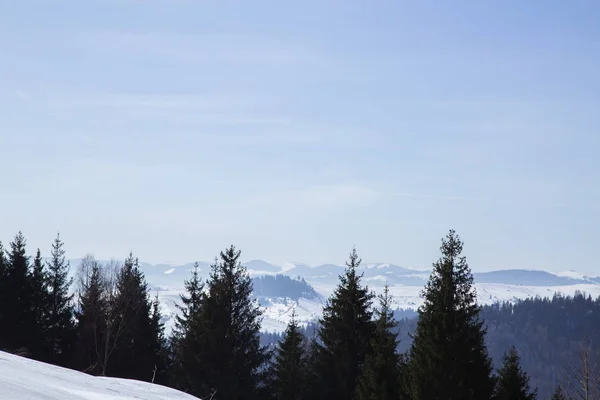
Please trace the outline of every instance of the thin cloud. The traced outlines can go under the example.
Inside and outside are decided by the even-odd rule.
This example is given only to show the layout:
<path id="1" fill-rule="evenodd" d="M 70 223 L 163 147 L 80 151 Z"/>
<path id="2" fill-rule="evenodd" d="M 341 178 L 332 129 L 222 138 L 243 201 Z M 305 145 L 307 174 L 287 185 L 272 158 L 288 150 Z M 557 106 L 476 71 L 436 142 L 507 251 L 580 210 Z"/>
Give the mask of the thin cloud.
<path id="1" fill-rule="evenodd" d="M 147 94 L 82 91 L 49 90 L 42 92 L 31 92 L 22 90 L 15 92 L 15 97 L 31 106 L 43 108 L 57 115 L 67 116 L 84 111 L 106 114 L 113 118 L 139 119 L 145 121 L 157 121 L 177 124 L 210 125 L 285 125 L 290 123 L 285 118 L 276 114 L 278 100 L 267 96 L 233 95 L 195 94 L 179 94 L 163 93 Z"/>
<path id="2" fill-rule="evenodd" d="M 42 93 L 33 93 L 25 91 L 17 91 L 15 94 L 19 99 L 33 101 L 57 108 L 67 109 L 72 108 L 98 108 L 102 109 L 115 108 L 157 110 L 172 110 L 194 112 L 202 111 L 219 112 L 237 110 L 251 110 L 269 107 L 276 104 L 276 100 L 265 96 L 225 95 L 201 94 L 173 94 L 165 93 L 147 94 L 125 93 L 97 92 L 90 91 L 86 92 L 80 92 L 56 90 Z"/>
<path id="3" fill-rule="evenodd" d="M 332 208 L 344 206 L 349 206 L 354 207 L 369 204 L 378 199 L 380 195 L 378 192 L 368 187 L 344 184 L 321 186 L 316 186 L 302 190 L 299 194 L 299 198 L 304 205 L 315 206 L 321 208 Z"/>
<path id="4" fill-rule="evenodd" d="M 475 200 L 475 198 L 468 197 L 462 196 L 437 195 L 419 193 L 404 193 L 398 192 L 390 194 L 393 196 L 400 197 L 411 197 L 426 198 L 442 200 L 458 201 L 471 200 Z"/>
<path id="5" fill-rule="evenodd" d="M 327 65 L 326 57 L 298 43 L 291 43 L 272 37 L 241 34 L 187 34 L 167 32 L 150 32 L 138 33 L 122 31 L 96 31 L 94 32 L 85 32 L 73 39 L 76 46 L 88 52 L 123 53 L 128 55 L 147 56 L 169 62 L 202 64 L 211 63 L 270 65 L 274 66 L 305 65 Z"/>

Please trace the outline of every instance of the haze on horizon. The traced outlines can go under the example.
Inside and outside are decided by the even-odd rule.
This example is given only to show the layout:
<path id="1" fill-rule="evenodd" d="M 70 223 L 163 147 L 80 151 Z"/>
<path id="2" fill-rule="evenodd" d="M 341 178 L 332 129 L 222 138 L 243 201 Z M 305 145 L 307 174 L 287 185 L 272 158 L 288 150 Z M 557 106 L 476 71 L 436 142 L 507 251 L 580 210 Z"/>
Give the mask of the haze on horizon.
<path id="1" fill-rule="evenodd" d="M 39 246 L 46 255 L 58 230 L 72 259 L 90 252 L 101 258 L 123 258 L 130 251 L 146 262 L 179 264 L 197 260 L 209 261 L 231 243 L 242 250 L 244 260 L 343 264 L 354 244 L 364 260 L 426 270 L 437 257 L 441 237 L 454 228 L 465 242 L 465 254 L 474 270 L 521 268 L 598 273 L 597 248 L 600 238 L 600 27 L 597 23 L 600 3 L 585 1 L 532 3 L 513 0 L 472 3 L 323 1 L 285 2 L 270 1 L 114 0 L 75 1 L 20 0 L 3 2 L 0 7 L 0 163 L 3 172 L 0 202 L 0 239 L 6 246 L 18 230 L 24 231 L 31 253 Z"/>

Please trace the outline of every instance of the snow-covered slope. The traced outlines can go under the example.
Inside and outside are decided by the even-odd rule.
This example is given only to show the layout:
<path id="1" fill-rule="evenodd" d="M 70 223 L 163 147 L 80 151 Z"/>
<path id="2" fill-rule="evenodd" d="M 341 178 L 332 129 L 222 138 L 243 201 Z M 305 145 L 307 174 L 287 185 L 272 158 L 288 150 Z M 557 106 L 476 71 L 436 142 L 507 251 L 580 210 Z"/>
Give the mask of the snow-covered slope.
<path id="1" fill-rule="evenodd" d="M 144 382 L 112 378 L 95 377 L 82 373 L 31 360 L 0 351 L 0 400 L 140 400 L 197 400 L 197 398 L 169 388 Z"/>

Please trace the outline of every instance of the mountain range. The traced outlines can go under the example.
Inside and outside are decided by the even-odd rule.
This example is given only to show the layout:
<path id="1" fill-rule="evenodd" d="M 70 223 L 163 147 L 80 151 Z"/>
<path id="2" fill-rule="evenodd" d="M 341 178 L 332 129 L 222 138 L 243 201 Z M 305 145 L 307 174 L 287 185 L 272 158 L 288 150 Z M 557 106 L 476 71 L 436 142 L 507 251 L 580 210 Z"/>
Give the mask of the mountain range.
<path id="1" fill-rule="evenodd" d="M 255 295 L 263 311 L 263 319 L 262 326 L 264 331 L 283 331 L 294 309 L 298 319 L 302 323 L 312 322 L 318 319 L 327 298 L 332 294 L 345 267 L 341 265 L 327 264 L 312 266 L 300 263 L 289 263 L 277 265 L 260 260 L 254 260 L 243 263 L 254 281 Z M 600 276 L 591 276 L 571 271 L 556 273 L 538 270 L 514 269 L 507 269 L 487 272 L 477 272 L 473 274 L 479 302 L 483 304 L 489 304 L 500 301 L 513 301 L 530 297 L 546 297 L 558 292 L 571 295 L 578 291 L 590 294 L 595 297 L 600 295 Z M 422 302 L 420 294 L 428 279 L 431 270 L 420 270 L 407 268 L 387 263 L 365 263 L 358 268 L 363 277 L 363 282 L 376 293 L 380 293 L 386 283 L 389 284 L 396 308 L 404 310 L 416 310 Z M 141 262 L 140 266 L 152 291 L 158 293 L 167 330 L 171 329 L 180 296 L 184 289 L 184 280 L 190 277 L 194 263 L 179 265 L 155 264 Z M 200 277 L 207 278 L 210 271 L 210 263 L 198 262 Z M 74 272 L 81 259 L 74 259 L 70 261 Z"/>

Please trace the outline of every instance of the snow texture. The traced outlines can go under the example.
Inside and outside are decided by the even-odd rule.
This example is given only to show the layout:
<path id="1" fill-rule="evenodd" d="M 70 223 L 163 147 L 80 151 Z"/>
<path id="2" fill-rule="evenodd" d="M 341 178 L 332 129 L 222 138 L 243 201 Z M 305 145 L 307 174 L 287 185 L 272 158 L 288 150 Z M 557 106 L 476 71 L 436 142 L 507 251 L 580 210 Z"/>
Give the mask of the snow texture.
<path id="1" fill-rule="evenodd" d="M 144 382 L 123 379 L 100 377 L 96 377 L 79 372 L 31 360 L 0 351 L 0 400 L 141 400 L 197 400 L 196 397 L 165 387 Z"/>

